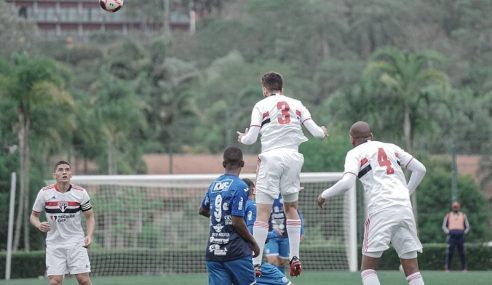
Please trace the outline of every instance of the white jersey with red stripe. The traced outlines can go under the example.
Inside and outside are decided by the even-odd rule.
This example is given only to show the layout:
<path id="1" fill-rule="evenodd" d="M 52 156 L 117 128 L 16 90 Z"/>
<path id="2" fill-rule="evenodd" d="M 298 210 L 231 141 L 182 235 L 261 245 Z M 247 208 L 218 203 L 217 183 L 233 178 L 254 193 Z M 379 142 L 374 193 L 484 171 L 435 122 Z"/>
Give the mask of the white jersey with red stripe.
<path id="1" fill-rule="evenodd" d="M 46 245 L 60 247 L 69 246 L 84 243 L 84 232 L 81 223 L 81 212 L 86 211 L 91 209 L 90 198 L 86 190 L 79 186 L 73 185 L 65 192 L 60 192 L 56 184 L 44 187 L 40 190 L 34 203 L 32 210 L 39 213 L 45 210 L 46 218 L 50 225 L 50 229 L 47 234 L 46 241 Z"/>
<path id="2" fill-rule="evenodd" d="M 399 147 L 393 144 L 376 141 L 368 141 L 359 145 L 347 153 L 344 173 L 351 173 L 358 177 L 364 186 L 365 198 L 367 204 L 368 214 L 372 214 L 389 207 L 396 206 L 402 206 L 411 207 L 410 196 L 405 176 L 401 166 L 406 167 L 414 157 Z"/>
<path id="3" fill-rule="evenodd" d="M 307 120 L 311 120 L 311 115 L 307 108 L 303 105 L 301 101 L 279 94 L 272 94 L 257 103 L 253 109 L 251 119 L 251 126 L 261 127 L 260 131 L 262 148 L 262 152 L 280 148 L 296 148 L 302 143 L 308 140 L 302 130 L 302 123 Z"/>

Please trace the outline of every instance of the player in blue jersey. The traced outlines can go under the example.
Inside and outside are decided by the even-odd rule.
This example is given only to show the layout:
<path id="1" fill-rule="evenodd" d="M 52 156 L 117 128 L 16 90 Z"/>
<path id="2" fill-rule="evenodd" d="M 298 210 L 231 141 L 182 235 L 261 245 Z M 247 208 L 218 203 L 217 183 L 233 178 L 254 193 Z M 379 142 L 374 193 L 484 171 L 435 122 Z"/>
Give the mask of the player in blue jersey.
<path id="1" fill-rule="evenodd" d="M 248 199 L 248 186 L 238 177 L 244 164 L 242 151 L 236 147 L 228 147 L 223 153 L 223 166 L 226 172 L 211 183 L 201 203 L 199 214 L 210 218 L 210 232 L 206 250 L 206 261 L 210 285 L 248 285 L 255 284 L 255 273 L 252 261 L 252 256 L 259 256 L 259 247 L 255 240 L 248 230 L 244 219 L 246 203 Z"/>
<path id="2" fill-rule="evenodd" d="M 283 272 L 273 265 L 269 263 L 263 263 L 260 268 L 261 270 L 261 275 L 256 278 L 257 282 L 256 285 L 293 285 Z M 247 184 L 249 189 L 248 194 L 248 200 L 246 203 L 245 218 L 248 229 L 252 234 L 254 223 L 256 219 L 255 184 L 249 179 L 246 178 L 242 180 Z M 277 237 L 276 233 L 272 232 L 272 235 L 268 235 L 267 239 Z"/>
<path id="3" fill-rule="evenodd" d="M 272 210 L 269 222 L 269 231 L 268 235 L 269 239 L 265 245 L 265 254 L 267 258 L 267 262 L 272 264 L 278 268 L 283 273 L 287 264 L 289 263 L 289 241 L 286 229 L 286 216 L 284 211 L 283 200 L 280 194 L 279 197 L 273 201 Z M 302 215 L 299 209 L 297 209 L 301 222 L 301 242 L 304 237 L 304 225 Z"/>

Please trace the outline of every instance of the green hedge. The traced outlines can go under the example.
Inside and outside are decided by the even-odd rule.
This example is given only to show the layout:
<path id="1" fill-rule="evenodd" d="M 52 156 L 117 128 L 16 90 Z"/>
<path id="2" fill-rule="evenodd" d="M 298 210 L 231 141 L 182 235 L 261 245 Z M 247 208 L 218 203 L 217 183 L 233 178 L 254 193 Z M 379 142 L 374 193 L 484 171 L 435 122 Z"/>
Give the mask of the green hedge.
<path id="1" fill-rule="evenodd" d="M 11 278 L 27 278 L 36 277 L 44 275 L 45 269 L 45 255 L 44 251 L 33 251 L 31 252 L 20 252 L 12 254 L 11 274 Z M 5 276 L 6 258 L 6 252 L 0 252 L 0 276 Z"/>
<path id="2" fill-rule="evenodd" d="M 469 270 L 492 270 L 492 247 L 474 244 L 465 244 L 465 254 L 467 266 Z M 418 255 L 419 267 L 423 270 L 443 270 L 445 262 L 445 255 L 447 244 L 424 244 L 424 248 L 423 253 Z M 392 270 L 398 268 L 399 264 L 398 256 L 394 250 L 389 250 L 384 253 L 380 263 L 380 269 L 385 270 Z M 455 252 L 453 258 L 451 269 L 460 269 L 458 252 Z"/>
<path id="3" fill-rule="evenodd" d="M 157 274 L 149 271 L 145 264 L 152 264 L 164 270 L 158 274 L 171 274 L 205 272 L 204 257 L 204 250 L 185 250 L 181 251 L 171 250 L 134 250 L 104 251 L 90 250 L 90 258 L 101 264 L 111 264 L 111 273 L 119 275 L 134 275 Z M 303 267 L 307 270 L 346 269 L 339 260 L 346 260 L 345 251 L 340 248 L 330 247 L 302 247 L 301 252 Z M 28 253 L 22 252 L 13 254 L 12 265 L 12 278 L 30 278 L 43 275 L 45 270 L 45 256 L 43 251 L 37 251 Z M 469 270 L 492 270 L 492 248 L 479 245 L 466 245 L 467 262 Z M 444 268 L 446 244 L 425 244 L 424 253 L 419 256 L 419 265 L 422 270 L 440 270 Z M 380 261 L 380 270 L 396 270 L 400 265 L 395 250 L 387 250 Z M 0 252 L 0 277 L 5 275 L 5 252 Z M 452 269 L 459 269 L 459 256 L 455 254 Z M 95 265 L 92 269 L 94 275 L 104 275 Z M 129 261 L 131 265 L 131 271 L 129 271 Z M 140 262 L 144 259 L 146 263 Z"/>

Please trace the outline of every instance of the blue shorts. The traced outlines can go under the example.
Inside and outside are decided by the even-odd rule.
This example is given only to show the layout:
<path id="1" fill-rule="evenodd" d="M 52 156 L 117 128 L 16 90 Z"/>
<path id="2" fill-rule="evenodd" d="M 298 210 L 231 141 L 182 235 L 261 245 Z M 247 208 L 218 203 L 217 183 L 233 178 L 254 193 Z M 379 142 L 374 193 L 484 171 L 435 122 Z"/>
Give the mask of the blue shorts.
<path id="1" fill-rule="evenodd" d="M 261 271 L 262 275 L 261 276 L 257 278 L 257 285 L 287 285 L 291 284 L 288 278 L 276 267 L 268 263 L 263 263 L 261 266 Z"/>
<path id="2" fill-rule="evenodd" d="M 270 239 L 265 245 L 265 255 L 268 256 L 278 256 L 283 259 L 289 259 L 289 240 L 286 236 L 285 238 L 278 238 Z"/>
<path id="3" fill-rule="evenodd" d="M 228 261 L 221 262 L 215 261 L 208 261 L 206 262 L 208 274 L 209 285 L 228 285 L 232 284 L 237 285 L 248 285 L 255 284 L 255 273 L 251 257 L 245 257 L 239 259 Z"/>

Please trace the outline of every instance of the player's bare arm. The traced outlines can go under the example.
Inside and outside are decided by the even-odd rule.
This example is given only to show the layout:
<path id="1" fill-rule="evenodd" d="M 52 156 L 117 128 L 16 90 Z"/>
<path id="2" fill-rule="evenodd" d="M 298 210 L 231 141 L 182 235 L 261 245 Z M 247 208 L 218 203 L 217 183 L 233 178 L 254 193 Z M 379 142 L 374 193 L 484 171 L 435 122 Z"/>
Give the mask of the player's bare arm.
<path id="1" fill-rule="evenodd" d="M 210 216 L 209 209 L 207 208 L 200 208 L 199 211 L 199 215 L 205 216 L 205 217 L 209 218 Z"/>
<path id="2" fill-rule="evenodd" d="M 237 233 L 250 244 L 251 248 L 253 251 L 253 257 L 257 257 L 259 255 L 260 251 L 259 247 L 254 238 L 249 232 L 243 217 L 233 216 L 232 217 L 232 224 Z"/>
<path id="3" fill-rule="evenodd" d="M 86 222 L 87 233 L 85 238 L 84 241 L 84 247 L 88 248 L 91 244 L 92 243 L 93 235 L 95 227 L 95 221 L 94 214 L 92 209 L 85 211 L 84 214 Z"/>
<path id="4" fill-rule="evenodd" d="M 40 217 L 40 213 L 35 211 L 32 211 L 30 218 L 30 223 L 40 231 L 43 232 L 47 232 L 50 230 L 50 226 L 48 222 L 41 222 L 39 218 Z"/>

